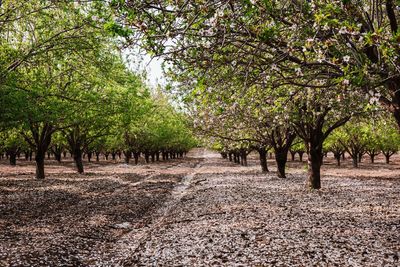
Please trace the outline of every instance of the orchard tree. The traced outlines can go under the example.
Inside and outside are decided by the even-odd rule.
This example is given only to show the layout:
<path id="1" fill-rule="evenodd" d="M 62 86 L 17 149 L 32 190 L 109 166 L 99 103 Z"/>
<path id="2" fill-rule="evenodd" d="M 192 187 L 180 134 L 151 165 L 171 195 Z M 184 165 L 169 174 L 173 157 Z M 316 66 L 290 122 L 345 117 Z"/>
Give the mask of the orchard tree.
<path id="1" fill-rule="evenodd" d="M 383 117 L 382 120 L 378 121 L 377 136 L 378 134 L 378 145 L 382 153 L 385 157 L 385 160 L 388 165 L 390 162 L 390 158 L 400 150 L 400 135 L 397 129 L 396 129 L 394 121 L 392 119 Z"/>
<path id="2" fill-rule="evenodd" d="M 0 133 L 0 147 L 1 153 L 5 152 L 7 157 L 8 157 L 10 164 L 10 165 L 15 166 L 16 164 L 17 157 L 20 152 L 26 150 L 27 145 L 28 146 L 22 137 L 20 133 L 19 129 L 14 128 L 6 130 Z"/>
<path id="3" fill-rule="evenodd" d="M 349 153 L 352 159 L 353 167 L 358 168 L 359 156 L 365 151 L 367 143 L 366 139 L 368 134 L 364 126 L 364 122 L 357 121 L 357 119 L 354 119 L 342 128 L 342 135 L 339 141 L 347 152 Z"/>
<path id="4" fill-rule="evenodd" d="M 369 99 L 376 101 L 378 97 L 375 92 L 365 94 L 366 83 L 351 71 L 350 61 L 354 59 L 339 49 L 335 49 L 334 35 L 336 31 L 332 27 L 309 22 L 317 20 L 317 14 L 312 3 L 305 1 L 224 1 L 195 3 L 177 2 L 167 4 L 161 1 L 142 2 L 138 1 L 114 1 L 114 6 L 122 16 L 119 22 L 133 29 L 133 33 L 142 37 L 142 45 L 156 55 L 162 55 L 173 67 L 176 76 L 189 73 L 197 80 L 205 78 L 210 85 L 209 77 L 213 78 L 213 84 L 207 87 L 222 91 L 221 84 L 230 83 L 230 79 L 238 82 L 234 88 L 249 88 L 256 85 L 269 92 L 272 97 L 286 105 L 276 106 L 277 110 L 289 107 L 291 127 L 306 144 L 309 161 L 309 184 L 311 188 L 320 188 L 320 169 L 322 162 L 322 144 L 332 131 L 345 123 L 353 114 L 363 110 L 364 100 Z"/>
<path id="5" fill-rule="evenodd" d="M 324 145 L 324 150 L 328 152 L 332 152 L 336 161 L 337 161 L 337 166 L 341 166 L 341 159 L 344 154 L 346 150 L 344 146 L 342 140 L 346 137 L 340 127 L 339 129 L 334 130 L 333 133 L 325 140 Z"/>
<path id="6" fill-rule="evenodd" d="M 274 65 L 287 71 L 279 76 L 279 83 L 308 88 L 310 81 L 322 79 L 331 81 L 324 87 L 329 89 L 343 83 L 360 92 L 373 102 L 378 101 L 393 114 L 400 126 L 399 54 L 398 43 L 398 28 L 399 10 L 395 1 L 391 0 L 355 1 L 331 0 L 295 1 L 246 1 L 215 1 L 209 2 L 161 1 L 115 0 L 110 3 L 116 11 L 118 25 L 134 30 L 131 39 L 141 40 L 141 45 L 156 55 L 163 55 L 170 62 L 185 69 L 183 62 L 206 71 L 208 67 L 222 66 L 228 64 L 247 67 L 244 72 L 239 69 L 231 71 L 232 76 L 246 75 L 248 82 L 265 82 L 258 77 L 270 75 L 267 66 Z M 247 75 L 257 69 L 257 77 Z M 300 72 L 305 75 L 293 75 Z"/>

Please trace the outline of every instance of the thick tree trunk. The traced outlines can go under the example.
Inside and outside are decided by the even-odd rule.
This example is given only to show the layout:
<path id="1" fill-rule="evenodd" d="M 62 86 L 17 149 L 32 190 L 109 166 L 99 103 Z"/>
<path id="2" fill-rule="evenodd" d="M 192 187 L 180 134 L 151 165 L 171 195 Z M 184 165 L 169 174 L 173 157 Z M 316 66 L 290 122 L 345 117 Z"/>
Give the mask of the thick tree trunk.
<path id="1" fill-rule="evenodd" d="M 229 162 L 230 160 L 232 163 L 233 158 L 232 157 L 232 153 L 228 153 Z"/>
<path id="2" fill-rule="evenodd" d="M 154 164 L 155 160 L 155 153 L 152 153 L 151 156 L 151 162 L 153 162 Z"/>
<path id="3" fill-rule="evenodd" d="M 156 161 L 160 161 L 160 152 L 157 152 L 156 155 Z"/>
<path id="4" fill-rule="evenodd" d="M 63 157 L 66 158 L 67 154 L 67 152 L 65 151 L 63 151 Z"/>
<path id="5" fill-rule="evenodd" d="M 82 159 L 82 152 L 80 148 L 80 147 L 74 149 L 73 157 L 78 173 L 83 173 L 84 171 Z"/>
<path id="6" fill-rule="evenodd" d="M 308 163 L 308 184 L 310 188 L 315 189 L 320 189 L 321 187 L 320 170 L 322 163 L 323 156 L 322 151 L 321 146 L 319 146 L 315 147 L 313 144 L 309 144 Z"/>
<path id="7" fill-rule="evenodd" d="M 277 174 L 279 178 L 286 178 L 286 175 L 285 170 L 287 161 L 288 149 L 284 149 L 278 150 L 275 149 L 275 158 L 277 166 Z"/>
<path id="8" fill-rule="evenodd" d="M 45 152 L 40 151 L 36 151 L 35 157 L 36 165 L 36 179 L 44 179 L 45 177 L 44 166 Z"/>
<path id="9" fill-rule="evenodd" d="M 372 165 L 374 163 L 375 155 L 374 154 L 370 154 L 370 158 Z"/>
<path id="10" fill-rule="evenodd" d="M 10 153 L 9 154 L 9 161 L 11 166 L 15 166 L 16 165 L 17 155 L 16 153 L 12 152 Z"/>
<path id="11" fill-rule="evenodd" d="M 99 162 L 100 161 L 99 156 L 100 156 L 100 152 L 95 152 L 96 157 L 96 161 Z"/>
<path id="12" fill-rule="evenodd" d="M 258 148 L 260 162 L 261 168 L 263 173 L 265 173 L 269 172 L 267 164 L 267 153 L 264 147 L 263 147 L 259 149 Z"/>

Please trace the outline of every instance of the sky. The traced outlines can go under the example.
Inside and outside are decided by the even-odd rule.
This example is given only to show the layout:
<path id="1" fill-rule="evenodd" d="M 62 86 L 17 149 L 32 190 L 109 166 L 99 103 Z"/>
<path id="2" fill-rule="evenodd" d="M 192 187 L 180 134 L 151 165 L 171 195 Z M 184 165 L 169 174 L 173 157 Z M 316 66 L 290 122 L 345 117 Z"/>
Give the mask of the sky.
<path id="1" fill-rule="evenodd" d="M 159 84 L 165 84 L 165 78 L 163 74 L 162 67 L 163 60 L 160 58 L 151 58 L 151 56 L 147 54 L 139 56 L 136 51 L 128 50 L 123 51 L 123 55 L 128 61 L 128 65 L 130 69 L 136 72 L 141 72 L 144 70 L 146 70 L 148 83 L 151 87 L 155 87 Z"/>

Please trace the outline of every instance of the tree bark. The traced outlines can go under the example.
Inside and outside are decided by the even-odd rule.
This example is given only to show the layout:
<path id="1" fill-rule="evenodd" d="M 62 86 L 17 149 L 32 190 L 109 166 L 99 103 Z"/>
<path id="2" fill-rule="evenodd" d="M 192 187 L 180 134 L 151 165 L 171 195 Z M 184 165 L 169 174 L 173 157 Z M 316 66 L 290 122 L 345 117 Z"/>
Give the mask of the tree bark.
<path id="1" fill-rule="evenodd" d="M 342 153 L 338 152 L 334 152 L 334 158 L 335 158 L 337 162 L 337 166 L 340 166 L 341 164 L 341 157 Z"/>
<path id="2" fill-rule="evenodd" d="M 125 151 L 123 151 L 125 157 L 124 159 L 126 164 L 129 164 L 130 159 L 132 155 L 132 152 L 129 150 Z"/>
<path id="3" fill-rule="evenodd" d="M 139 160 L 140 153 L 136 152 L 134 154 L 134 159 L 135 165 L 137 165 Z"/>
<path id="4" fill-rule="evenodd" d="M 284 149 L 279 150 L 275 150 L 275 158 L 277 166 L 277 174 L 279 178 L 286 178 L 286 174 L 285 171 L 287 161 L 288 149 L 282 148 Z"/>
<path id="5" fill-rule="evenodd" d="M 353 156 L 352 154 L 352 163 L 354 168 L 358 168 L 358 155 L 356 152 Z"/>
<path id="6" fill-rule="evenodd" d="M 291 161 L 295 161 L 295 157 L 296 153 L 295 151 L 290 151 L 291 157 Z"/>
<path id="7" fill-rule="evenodd" d="M 44 166 L 45 152 L 43 151 L 36 151 L 35 157 L 36 165 L 36 179 L 44 179 L 45 177 Z"/>
<path id="8" fill-rule="evenodd" d="M 261 167 L 262 171 L 262 173 L 266 173 L 269 172 L 267 164 L 267 152 L 265 148 L 266 147 L 262 147 L 258 149 L 260 162 Z"/>
<path id="9" fill-rule="evenodd" d="M 303 162 L 303 157 L 304 151 L 299 151 L 298 154 L 299 154 L 300 162 Z"/>
<path id="10" fill-rule="evenodd" d="M 80 173 L 80 174 L 84 172 L 84 169 L 82 159 L 82 152 L 80 147 L 76 147 L 74 150 L 73 156 L 74 160 L 78 173 Z"/>
<path id="11" fill-rule="evenodd" d="M 9 154 L 9 161 L 11 166 L 15 166 L 16 165 L 17 155 L 16 153 L 12 152 L 10 153 Z"/>
<path id="12" fill-rule="evenodd" d="M 318 146 L 310 145 L 309 149 L 308 158 L 308 183 L 310 188 L 315 189 L 320 189 L 321 187 L 320 172 L 320 167 L 321 169 L 323 155 L 321 146 Z"/>

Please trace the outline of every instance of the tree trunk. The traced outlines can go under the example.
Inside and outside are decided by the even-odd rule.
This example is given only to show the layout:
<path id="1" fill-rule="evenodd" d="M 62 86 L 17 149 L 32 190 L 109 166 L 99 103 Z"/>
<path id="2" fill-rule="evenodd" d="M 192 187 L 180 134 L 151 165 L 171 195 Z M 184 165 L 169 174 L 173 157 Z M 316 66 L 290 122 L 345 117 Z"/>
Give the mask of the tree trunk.
<path id="1" fill-rule="evenodd" d="M 390 164 L 390 159 L 391 155 L 389 154 L 384 154 L 385 158 L 385 160 L 386 164 Z"/>
<path id="2" fill-rule="evenodd" d="M 352 156 L 352 163 L 354 168 L 358 168 L 358 154 L 356 153 L 355 152 Z"/>
<path id="3" fill-rule="evenodd" d="M 322 163 L 322 157 L 323 159 L 322 149 L 317 147 L 322 147 L 320 146 L 315 147 L 313 144 L 309 144 L 308 163 L 308 184 L 311 189 L 321 189 L 320 170 Z"/>
<path id="4" fill-rule="evenodd" d="M 45 177 L 44 166 L 45 152 L 41 151 L 36 151 L 35 155 L 36 167 L 36 179 L 44 179 Z"/>
<path id="5" fill-rule="evenodd" d="M 125 157 L 124 159 L 126 164 L 129 164 L 130 159 L 132 155 L 132 153 L 129 149 L 128 151 L 125 151 L 123 152 Z"/>
<path id="6" fill-rule="evenodd" d="M 84 172 L 83 164 L 82 159 L 82 152 L 80 148 L 80 147 L 74 149 L 73 158 L 76 165 L 77 170 L 80 174 Z"/>
<path id="7" fill-rule="evenodd" d="M 145 161 L 147 165 L 149 162 L 149 155 L 150 157 L 149 153 L 145 152 Z"/>
<path id="8" fill-rule="evenodd" d="M 99 162 L 100 158 L 99 160 L 100 152 L 95 152 L 96 157 L 96 161 Z"/>
<path id="9" fill-rule="evenodd" d="M 363 153 L 359 153 L 358 156 L 358 162 L 361 163 L 362 161 Z"/>
<path id="10" fill-rule="evenodd" d="M 277 174 L 279 178 L 286 178 L 285 168 L 286 168 L 287 159 L 288 149 L 284 149 L 278 150 L 275 149 L 275 158 L 277 165 Z"/>
<path id="11" fill-rule="evenodd" d="M 230 162 L 232 162 L 233 158 L 232 157 L 232 153 L 228 153 L 228 157 Z"/>
<path id="12" fill-rule="evenodd" d="M 153 162 L 154 164 L 155 160 L 155 153 L 152 153 L 151 156 L 151 162 Z"/>
<path id="13" fill-rule="evenodd" d="M 290 151 L 291 157 L 291 161 L 295 161 L 295 156 L 296 152 L 294 151 Z"/>
<path id="14" fill-rule="evenodd" d="M 62 154 L 62 153 L 55 152 L 54 154 L 55 158 L 57 161 L 58 162 L 60 163 L 61 162 Z"/>
<path id="15" fill-rule="evenodd" d="M 137 165 L 139 160 L 140 153 L 136 152 L 134 154 L 134 159 L 135 165 Z"/>
<path id="16" fill-rule="evenodd" d="M 299 154 L 300 162 L 303 162 L 303 157 L 304 151 L 299 151 L 298 154 Z"/>
<path id="17" fill-rule="evenodd" d="M 160 154 L 158 151 L 156 154 L 156 161 L 160 161 Z"/>
<path id="18" fill-rule="evenodd" d="M 335 158 L 337 162 L 337 166 L 340 166 L 341 164 L 341 154 L 343 153 L 338 152 L 334 152 L 334 158 Z"/>
<path id="19" fill-rule="evenodd" d="M 260 162 L 261 168 L 263 173 L 265 173 L 269 172 L 267 164 L 267 153 L 264 147 L 263 147 L 259 149 L 258 148 Z"/>
<path id="20" fill-rule="evenodd" d="M 92 152 L 91 151 L 87 152 L 88 163 L 89 162 L 91 162 L 92 154 Z"/>
<path id="21" fill-rule="evenodd" d="M 63 151 L 63 157 L 66 158 L 67 154 L 67 152 L 65 151 Z"/>
<path id="22" fill-rule="evenodd" d="M 9 154 L 9 161 L 11 166 L 15 166 L 16 165 L 17 155 L 16 153 L 12 152 L 10 153 Z"/>
<path id="23" fill-rule="evenodd" d="M 374 161 L 375 155 L 371 154 L 370 157 L 371 162 L 373 165 Z"/>

